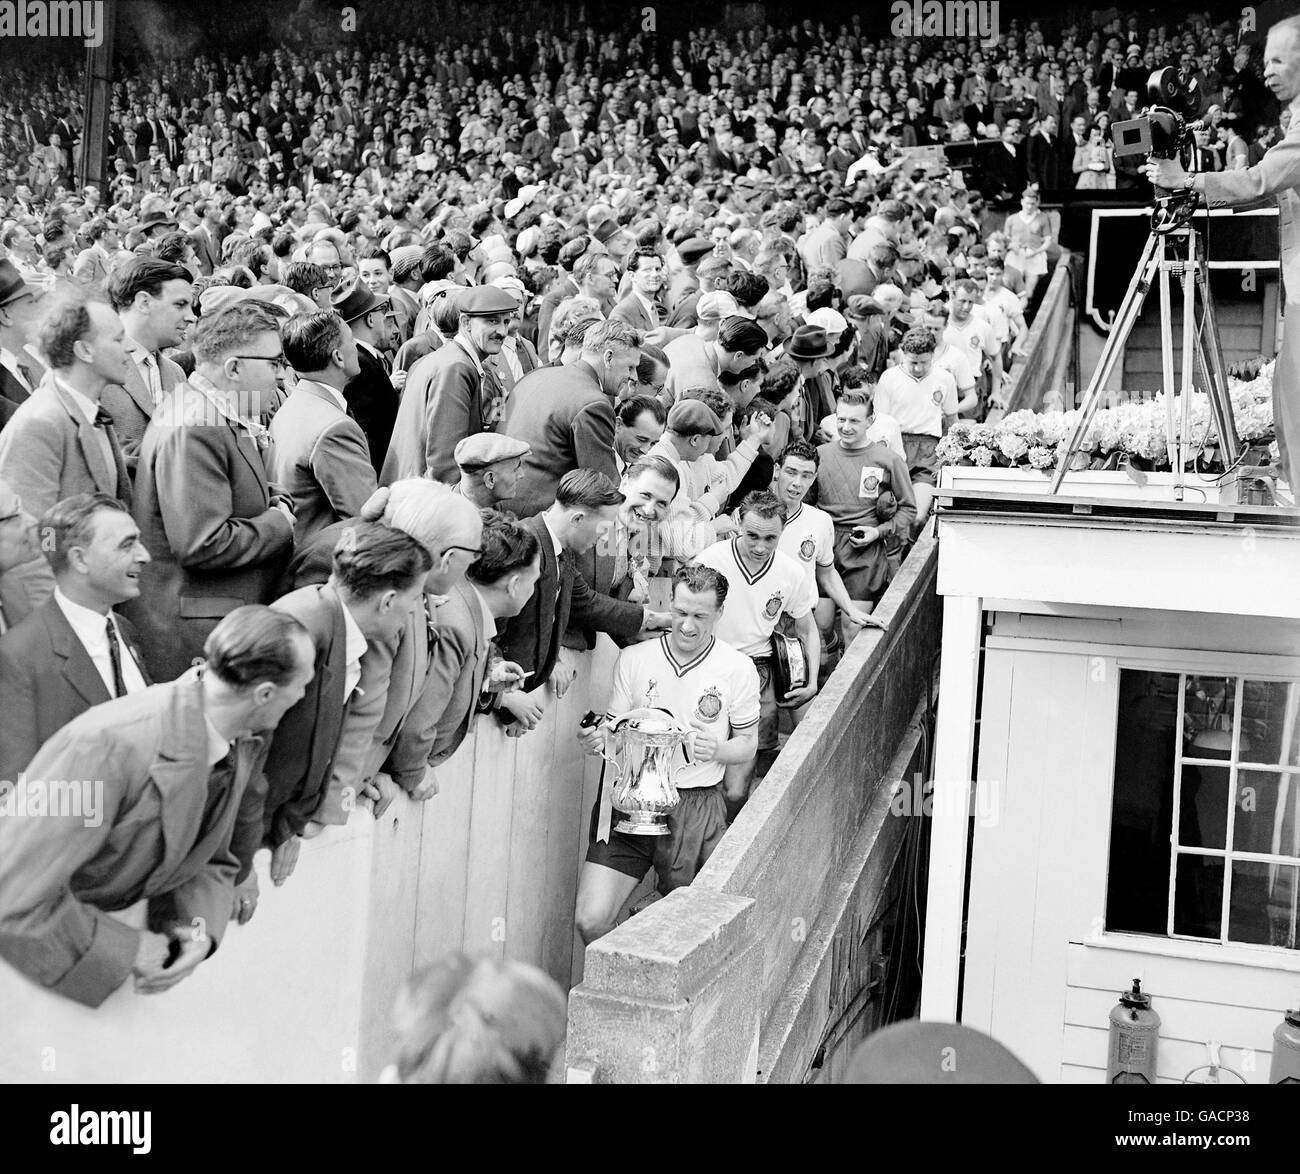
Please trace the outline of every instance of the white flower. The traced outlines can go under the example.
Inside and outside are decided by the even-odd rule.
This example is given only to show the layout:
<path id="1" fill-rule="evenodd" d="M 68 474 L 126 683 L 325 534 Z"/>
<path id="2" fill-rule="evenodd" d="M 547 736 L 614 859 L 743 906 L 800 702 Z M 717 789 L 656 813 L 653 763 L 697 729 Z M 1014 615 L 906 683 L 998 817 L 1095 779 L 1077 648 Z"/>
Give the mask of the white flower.
<path id="1" fill-rule="evenodd" d="M 1034 469 L 1045 470 L 1052 467 L 1056 464 L 1056 457 L 1053 451 L 1047 447 L 1040 445 L 1029 447 L 1027 455 L 1029 465 Z"/>
<path id="2" fill-rule="evenodd" d="M 975 465 L 985 467 L 992 466 L 994 459 L 994 452 L 988 447 L 982 444 L 972 449 L 970 456 Z"/>
<path id="3" fill-rule="evenodd" d="M 1007 459 L 1014 464 L 1027 454 L 1030 446 L 1022 436 L 1014 433 L 1004 433 L 998 437 L 998 448 Z"/>

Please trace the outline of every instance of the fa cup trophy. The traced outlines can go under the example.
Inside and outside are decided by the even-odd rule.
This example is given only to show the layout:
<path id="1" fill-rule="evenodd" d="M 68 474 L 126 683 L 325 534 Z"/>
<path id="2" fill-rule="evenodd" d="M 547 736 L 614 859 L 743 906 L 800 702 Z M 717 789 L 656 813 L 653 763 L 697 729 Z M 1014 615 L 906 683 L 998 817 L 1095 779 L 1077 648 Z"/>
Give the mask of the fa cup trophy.
<path id="1" fill-rule="evenodd" d="M 652 679 L 647 690 L 646 705 L 610 719 L 606 725 L 613 743 L 614 755 L 602 754 L 613 770 L 612 806 L 624 816 L 615 826 L 615 830 L 628 834 L 657 836 L 670 834 L 666 818 L 680 803 L 675 779 L 685 765 L 673 766 L 671 762 L 680 746 L 687 755 L 694 731 L 682 727 L 671 714 L 655 705 L 656 682 Z"/>

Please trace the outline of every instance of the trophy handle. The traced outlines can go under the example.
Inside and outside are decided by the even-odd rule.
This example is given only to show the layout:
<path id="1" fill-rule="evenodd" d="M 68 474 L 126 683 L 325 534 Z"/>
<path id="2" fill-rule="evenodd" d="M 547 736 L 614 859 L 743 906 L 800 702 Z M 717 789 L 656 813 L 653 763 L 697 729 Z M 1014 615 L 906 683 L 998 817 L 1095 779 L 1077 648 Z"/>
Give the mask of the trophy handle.
<path id="1" fill-rule="evenodd" d="M 611 790 L 618 783 L 621 773 L 618 760 L 606 752 L 602 741 L 602 748 L 598 755 L 611 769 L 611 776 L 609 783 Z M 603 728 L 613 734 L 616 722 L 611 719 L 601 724 Z"/>

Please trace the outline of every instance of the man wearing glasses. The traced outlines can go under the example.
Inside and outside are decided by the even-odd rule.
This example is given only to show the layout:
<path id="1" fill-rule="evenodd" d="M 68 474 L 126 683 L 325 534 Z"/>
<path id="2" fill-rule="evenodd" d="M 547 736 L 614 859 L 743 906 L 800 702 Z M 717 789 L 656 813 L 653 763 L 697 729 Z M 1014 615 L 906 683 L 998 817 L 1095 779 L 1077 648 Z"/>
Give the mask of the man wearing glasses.
<path id="1" fill-rule="evenodd" d="M 331 240 L 327 238 L 315 241 L 310 247 L 307 254 L 307 260 L 321 268 L 327 275 L 332 284 L 330 296 L 335 297 L 343 293 L 343 273 L 344 269 L 338 246 Z"/>
<path id="2" fill-rule="evenodd" d="M 177 678 L 202 651 L 204 641 L 222 617 L 243 604 L 270 604 L 293 549 L 294 514 L 290 498 L 268 480 L 269 434 L 257 421 L 273 404 L 285 364 L 277 321 L 265 304 L 245 299 L 201 320 L 194 339 L 195 373 L 166 396 L 143 436 L 133 512 L 152 560 L 142 571 L 140 596 L 130 604 L 126 615 L 137 627 L 152 679 L 165 682 Z"/>

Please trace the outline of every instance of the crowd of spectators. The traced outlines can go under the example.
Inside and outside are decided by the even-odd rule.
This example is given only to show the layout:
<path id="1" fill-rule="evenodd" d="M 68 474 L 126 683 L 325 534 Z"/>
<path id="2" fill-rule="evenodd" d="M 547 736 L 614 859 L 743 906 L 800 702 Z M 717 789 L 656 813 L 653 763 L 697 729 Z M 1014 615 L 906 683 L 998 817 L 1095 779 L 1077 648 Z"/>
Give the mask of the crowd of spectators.
<path id="1" fill-rule="evenodd" d="M 228 918 L 250 918 L 258 901 L 253 854 L 269 847 L 276 884 L 290 878 L 301 842 L 347 820 L 356 794 L 375 812 L 436 793 L 438 770 L 480 720 L 526 738 L 602 631 L 622 645 L 614 696 L 625 708 L 659 702 L 702 732 L 667 852 L 596 820 L 577 922 L 587 940 L 605 932 L 638 879 L 654 866 L 662 890 L 688 883 L 777 752 L 780 709 L 797 720 L 840 650 L 863 628 L 930 513 L 937 442 L 952 423 L 1002 406 L 1055 245 L 1044 205 L 1081 188 L 1145 183 L 1108 152 L 1109 124 L 1134 112 L 1149 71 L 1171 63 L 1196 76 L 1206 117 L 1201 166 L 1242 166 L 1277 130 L 1249 45 L 1203 18 L 1166 29 L 1118 16 L 1101 28 L 1058 31 L 1012 22 L 995 44 L 892 40 L 852 22 L 658 37 L 639 28 L 520 30 L 504 20 L 474 41 L 419 34 L 412 5 L 384 5 L 393 33 L 339 41 L 337 26 L 302 16 L 255 54 L 157 57 L 112 82 L 105 185 L 74 185 L 87 134 L 74 77 L 20 74 L 0 100 L 0 780 L 91 777 L 90 755 L 132 830 L 90 837 L 74 818 L 0 822 L 0 955 L 48 988 L 95 1005 L 133 973 L 139 990 L 165 990 L 211 953 Z M 185 744 L 193 786 L 145 788 L 159 761 Z M 150 929 L 129 931 L 105 915 L 149 896 Z M 802 652 L 807 679 L 784 677 L 783 636 Z M 670 611 L 654 604 L 653 579 L 670 579 Z"/>

